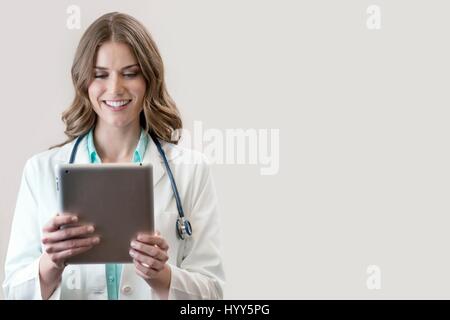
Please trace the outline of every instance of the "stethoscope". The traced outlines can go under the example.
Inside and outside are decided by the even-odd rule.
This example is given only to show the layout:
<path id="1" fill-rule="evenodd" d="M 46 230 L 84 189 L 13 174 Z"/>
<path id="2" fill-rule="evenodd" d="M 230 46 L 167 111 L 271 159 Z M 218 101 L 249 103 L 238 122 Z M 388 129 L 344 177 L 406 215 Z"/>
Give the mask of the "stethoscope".
<path id="1" fill-rule="evenodd" d="M 174 195 L 176 202 L 178 212 L 179 216 L 176 222 L 176 232 L 179 238 L 183 241 L 188 235 L 188 237 L 192 236 L 192 228 L 189 220 L 185 218 L 178 190 L 171 170 L 169 165 L 164 151 L 157 137 L 152 133 L 149 134 L 155 144 L 157 148 L 159 153 L 163 160 L 165 168 L 169 177 L 171 185 Z M 83 138 L 87 134 L 83 134 L 77 138 L 72 150 L 69 162 L 69 164 L 73 164 L 75 159 L 79 143 Z"/>

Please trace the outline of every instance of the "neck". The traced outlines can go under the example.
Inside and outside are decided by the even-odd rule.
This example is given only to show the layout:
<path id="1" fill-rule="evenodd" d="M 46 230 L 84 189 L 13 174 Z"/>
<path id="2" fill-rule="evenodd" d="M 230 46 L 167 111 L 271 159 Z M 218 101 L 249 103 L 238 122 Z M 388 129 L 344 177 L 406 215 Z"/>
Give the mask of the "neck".
<path id="1" fill-rule="evenodd" d="M 103 163 L 112 162 L 128 162 L 132 161 L 132 157 L 138 143 L 141 129 L 139 123 L 130 125 L 126 127 L 120 128 L 104 125 L 100 122 L 98 122 L 93 133 L 95 147 Z"/>

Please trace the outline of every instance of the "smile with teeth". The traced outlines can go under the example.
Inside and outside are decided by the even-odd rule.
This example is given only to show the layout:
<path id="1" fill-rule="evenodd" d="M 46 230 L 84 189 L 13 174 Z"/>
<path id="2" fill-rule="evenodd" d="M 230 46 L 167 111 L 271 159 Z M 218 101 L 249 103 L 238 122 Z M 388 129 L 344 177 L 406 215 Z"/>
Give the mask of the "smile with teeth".
<path id="1" fill-rule="evenodd" d="M 103 100 L 104 103 L 108 106 L 114 108 L 119 108 L 124 106 L 128 104 L 132 100 Z"/>

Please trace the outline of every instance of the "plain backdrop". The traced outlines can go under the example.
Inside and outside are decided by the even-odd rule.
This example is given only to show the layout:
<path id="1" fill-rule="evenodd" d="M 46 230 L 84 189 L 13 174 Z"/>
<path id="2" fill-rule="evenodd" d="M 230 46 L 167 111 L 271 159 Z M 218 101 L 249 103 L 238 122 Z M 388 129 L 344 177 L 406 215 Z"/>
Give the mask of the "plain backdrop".
<path id="1" fill-rule="evenodd" d="M 205 129 L 280 129 L 279 173 L 275 175 L 261 175 L 259 164 L 213 165 L 213 174 L 219 196 L 227 285 L 225 295 L 226 299 L 381 298 L 450 298 L 450 257 L 448 253 L 450 212 L 449 91 L 449 1 L 315 0 L 302 1 L 220 0 L 36 1 L 10 0 L 0 2 L 1 165 L 0 170 L 0 282 L 4 277 L 4 263 L 13 213 L 23 167 L 28 157 L 64 140 L 61 114 L 69 105 L 73 97 L 70 69 L 75 49 L 82 34 L 89 24 L 102 14 L 113 11 L 129 13 L 144 23 L 159 46 L 166 68 L 168 89 L 181 111 L 186 128 L 192 128 L 195 121 L 201 121 Z M 66 26 L 68 5 L 78 5 L 81 10 L 81 29 L 69 30 Z M 369 5 L 378 5 L 381 11 L 381 30 L 369 30 L 366 24 Z M 381 269 L 381 289 L 371 291 L 366 284 L 370 264 Z"/>

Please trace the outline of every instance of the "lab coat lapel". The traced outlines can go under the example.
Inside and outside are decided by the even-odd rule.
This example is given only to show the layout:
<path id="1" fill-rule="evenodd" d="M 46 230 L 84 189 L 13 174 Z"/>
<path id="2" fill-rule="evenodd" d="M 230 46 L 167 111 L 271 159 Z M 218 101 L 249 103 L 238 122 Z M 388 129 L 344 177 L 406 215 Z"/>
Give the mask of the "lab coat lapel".
<path id="1" fill-rule="evenodd" d="M 79 143 L 74 163 L 84 164 L 89 163 L 90 163 L 88 154 L 87 149 L 87 139 L 85 136 Z M 69 163 L 70 158 L 76 139 L 62 146 L 57 161 L 63 163 Z"/>
<path id="2" fill-rule="evenodd" d="M 155 144 L 151 138 L 149 134 L 148 136 L 148 143 L 147 148 L 144 155 L 143 163 L 151 163 L 153 167 L 153 185 L 156 186 L 157 184 L 161 179 L 165 173 L 162 160 Z"/>

